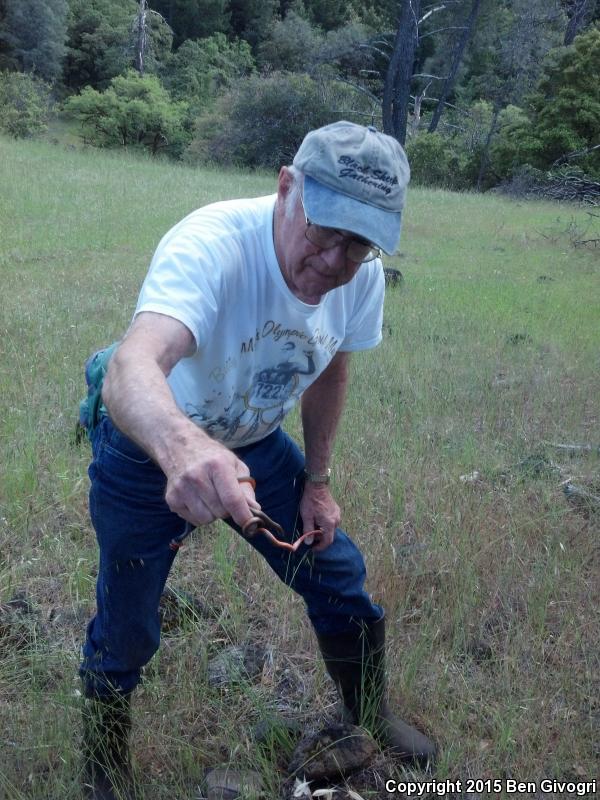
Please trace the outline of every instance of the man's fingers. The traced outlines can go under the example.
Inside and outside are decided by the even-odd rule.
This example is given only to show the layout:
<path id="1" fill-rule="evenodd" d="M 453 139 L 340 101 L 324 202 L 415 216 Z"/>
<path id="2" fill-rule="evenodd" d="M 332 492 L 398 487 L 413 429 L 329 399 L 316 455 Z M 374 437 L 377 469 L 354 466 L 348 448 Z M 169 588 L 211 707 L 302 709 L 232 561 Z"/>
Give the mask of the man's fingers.
<path id="1" fill-rule="evenodd" d="M 321 552 L 328 548 L 333 542 L 335 537 L 335 530 L 328 534 L 322 534 L 316 544 L 312 548 L 314 552 Z"/>
<path id="2" fill-rule="evenodd" d="M 305 489 L 300 508 L 303 524 L 303 532 L 307 533 L 319 529 L 321 534 L 307 537 L 304 541 L 308 546 L 312 543 L 312 552 L 322 552 L 333 543 L 336 529 L 339 524 L 341 515 L 339 508 L 333 499 L 327 487 L 311 485 Z"/>
<path id="3" fill-rule="evenodd" d="M 214 476 L 213 483 L 215 490 L 218 494 L 220 504 L 224 510 L 223 516 L 230 516 L 237 525 L 242 527 L 253 514 L 253 510 L 258 510 L 260 507 L 256 500 L 254 492 L 254 482 L 247 479 L 251 476 L 243 475 L 236 476 L 229 469 L 225 472 Z"/>
<path id="4" fill-rule="evenodd" d="M 251 510 L 260 510 L 261 508 L 260 504 L 257 501 L 255 495 L 255 483 L 253 479 L 251 483 L 246 481 L 242 481 L 238 478 L 239 485 L 248 505 Z"/>
<path id="5" fill-rule="evenodd" d="M 170 506 L 171 510 L 187 521 L 197 526 L 205 525 L 211 523 L 217 518 L 209 507 L 200 500 L 194 503 L 192 508 L 186 505 L 178 507 Z"/>
<path id="6" fill-rule="evenodd" d="M 259 506 L 254 497 L 254 493 L 250 484 L 244 484 L 248 487 L 244 490 L 234 477 L 228 487 L 226 481 L 221 481 L 207 487 L 201 492 L 194 486 L 187 486 L 184 491 L 168 492 L 166 497 L 167 503 L 171 510 L 188 521 L 198 525 L 206 525 L 218 519 L 223 519 L 230 516 L 236 520 L 242 518 L 244 523 L 253 513 L 251 509 L 258 510 Z"/>

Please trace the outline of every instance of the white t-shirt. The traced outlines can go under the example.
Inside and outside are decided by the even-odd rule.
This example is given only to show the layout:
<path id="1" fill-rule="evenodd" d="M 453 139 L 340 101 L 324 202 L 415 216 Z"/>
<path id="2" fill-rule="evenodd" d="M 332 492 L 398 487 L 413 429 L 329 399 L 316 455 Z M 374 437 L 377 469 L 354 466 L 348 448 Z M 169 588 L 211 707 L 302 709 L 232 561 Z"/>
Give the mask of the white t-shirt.
<path id="1" fill-rule="evenodd" d="M 176 365 L 167 379 L 179 407 L 211 436 L 231 448 L 258 441 L 273 431 L 298 401 L 303 391 L 320 375 L 337 351 L 355 351 L 375 347 L 381 340 L 384 281 L 380 260 L 363 264 L 350 282 L 325 294 L 317 306 L 299 301 L 286 285 L 276 257 L 272 232 L 275 195 L 253 199 L 218 202 L 191 213 L 161 239 L 142 287 L 135 314 L 150 310 L 178 319 L 193 333 L 197 346 L 196 352 Z"/>

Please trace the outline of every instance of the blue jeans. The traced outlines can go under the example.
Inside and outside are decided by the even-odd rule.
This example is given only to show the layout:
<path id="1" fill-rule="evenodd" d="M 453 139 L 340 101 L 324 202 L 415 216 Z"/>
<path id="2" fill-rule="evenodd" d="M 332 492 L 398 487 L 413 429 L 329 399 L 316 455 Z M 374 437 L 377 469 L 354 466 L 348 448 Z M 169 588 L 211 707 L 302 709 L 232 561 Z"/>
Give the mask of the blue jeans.
<path id="1" fill-rule="evenodd" d="M 105 417 L 95 431 L 92 443 L 93 459 L 88 472 L 91 480 L 90 512 L 100 548 L 96 616 L 89 622 L 80 670 L 86 695 L 101 695 L 116 691 L 128 694 L 138 684 L 142 668 L 158 649 L 160 637 L 159 601 L 176 553 L 168 547 L 171 539 L 182 534 L 187 523 L 170 510 L 165 501 L 166 477 L 138 446 L 125 436 Z M 318 554 L 303 544 L 295 554 L 279 549 L 259 534 L 247 540 L 266 560 L 278 577 L 303 597 L 310 620 L 317 632 L 323 634 L 345 633 L 356 628 L 361 620 L 372 622 L 382 617 L 382 608 L 372 603 L 364 588 L 366 571 L 361 553 L 346 534 L 338 528 L 333 545 Z M 305 460 L 298 447 L 286 433 L 279 429 L 259 442 L 234 451 L 248 466 L 257 483 L 256 496 L 264 511 L 288 532 L 303 533 L 298 509 L 303 489 L 302 472 Z"/>

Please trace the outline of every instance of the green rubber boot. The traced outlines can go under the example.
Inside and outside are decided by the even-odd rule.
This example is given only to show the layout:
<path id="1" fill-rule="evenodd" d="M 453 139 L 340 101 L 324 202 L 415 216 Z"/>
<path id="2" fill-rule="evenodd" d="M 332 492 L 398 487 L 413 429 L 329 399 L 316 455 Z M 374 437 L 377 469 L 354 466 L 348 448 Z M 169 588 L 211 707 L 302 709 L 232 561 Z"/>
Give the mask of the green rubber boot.
<path id="1" fill-rule="evenodd" d="M 385 617 L 373 623 L 362 622 L 355 632 L 330 635 L 316 634 L 328 673 L 334 681 L 344 704 L 347 721 L 365 727 L 377 739 L 381 746 L 398 756 L 405 762 L 423 768 L 431 766 L 436 756 L 436 746 L 429 738 L 397 717 L 390 709 L 385 698 L 386 690 L 385 659 Z"/>
<path id="2" fill-rule="evenodd" d="M 130 696 L 115 693 L 107 697 L 97 698 L 83 698 L 83 715 L 84 797 L 88 800 L 135 800 L 135 791 L 129 751 L 129 736 L 131 728 Z"/>

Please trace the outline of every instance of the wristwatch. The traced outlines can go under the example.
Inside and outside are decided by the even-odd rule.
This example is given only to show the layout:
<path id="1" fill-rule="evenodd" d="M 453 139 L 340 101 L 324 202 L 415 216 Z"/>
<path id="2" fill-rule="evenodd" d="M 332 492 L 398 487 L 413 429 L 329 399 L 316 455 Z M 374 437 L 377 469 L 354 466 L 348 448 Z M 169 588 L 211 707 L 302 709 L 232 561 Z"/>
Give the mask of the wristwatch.
<path id="1" fill-rule="evenodd" d="M 324 484 L 329 484 L 331 476 L 331 469 L 328 467 L 325 473 L 314 473 L 304 469 L 304 475 L 305 481 L 313 483 Z"/>

